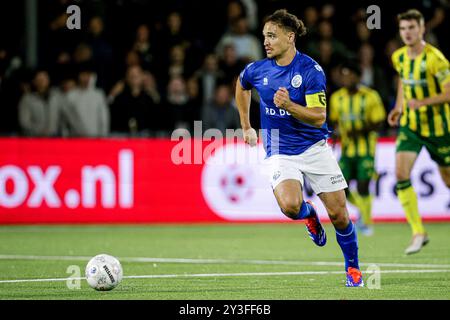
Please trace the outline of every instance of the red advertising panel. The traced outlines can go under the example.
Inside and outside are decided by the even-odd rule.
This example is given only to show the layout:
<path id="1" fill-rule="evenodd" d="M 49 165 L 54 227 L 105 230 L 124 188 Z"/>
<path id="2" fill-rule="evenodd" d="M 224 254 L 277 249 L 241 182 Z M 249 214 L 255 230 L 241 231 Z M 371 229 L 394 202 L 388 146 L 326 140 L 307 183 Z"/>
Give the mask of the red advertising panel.
<path id="1" fill-rule="evenodd" d="M 271 189 L 262 146 L 251 148 L 241 143 L 222 143 L 188 139 L 175 142 L 168 140 L 54 140 L 19 139 L 0 139 L 0 224 L 67 223 L 177 223 L 204 222 L 270 222 L 287 220 L 279 210 Z M 412 177 L 413 184 L 418 194 L 421 214 L 427 220 L 450 221 L 448 190 L 442 182 L 436 165 L 431 160 L 426 152 L 422 152 L 415 166 Z M 375 220 L 390 221 L 404 220 L 404 214 L 394 192 L 395 182 L 395 144 L 391 141 L 383 141 L 377 148 L 377 170 L 379 178 L 370 186 L 374 196 L 373 215 Z M 327 220 L 326 211 L 306 184 L 305 196 L 314 200 L 318 206 L 321 218 Z M 350 216 L 355 219 L 357 210 L 349 204 Z"/>
<path id="2" fill-rule="evenodd" d="M 222 220 L 209 209 L 203 198 L 200 186 L 202 165 L 175 165 L 171 159 L 171 152 L 176 143 L 163 140 L 142 141 L 134 140 L 39 140 L 4 139 L 0 141 L 0 223 L 94 223 L 111 222 L 115 223 L 130 222 L 185 222 L 202 221 L 209 222 Z"/>

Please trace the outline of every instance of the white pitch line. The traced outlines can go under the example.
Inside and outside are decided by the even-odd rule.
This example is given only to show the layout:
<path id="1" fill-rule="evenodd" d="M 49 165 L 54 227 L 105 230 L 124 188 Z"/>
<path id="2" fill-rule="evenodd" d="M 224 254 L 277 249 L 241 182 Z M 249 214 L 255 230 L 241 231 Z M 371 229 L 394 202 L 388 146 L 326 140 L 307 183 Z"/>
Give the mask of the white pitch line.
<path id="1" fill-rule="evenodd" d="M 71 281 L 80 280 L 84 280 L 87 278 L 52 278 L 48 279 L 29 279 L 9 280 L 0 280 L 0 284 L 13 283 L 24 283 L 43 282 L 64 282 L 69 280 Z"/>
<path id="2" fill-rule="evenodd" d="M 208 274 L 191 274 L 169 275 L 153 275 L 133 276 L 123 277 L 126 278 L 132 279 L 173 278 L 183 278 L 206 277 L 232 277 L 239 276 L 237 277 L 248 276 L 284 276 L 307 275 L 323 275 L 340 274 L 344 274 L 344 271 L 304 271 L 302 272 L 277 272 L 255 273 L 230 273 Z M 450 269 L 448 270 L 385 270 L 381 270 L 380 273 L 388 274 L 391 273 L 449 273 Z M 371 271 L 369 272 L 363 272 L 363 274 L 371 274 L 375 272 Z"/>
<path id="3" fill-rule="evenodd" d="M 120 261 L 125 262 L 148 263 L 164 263 L 187 264 L 240 264 L 263 265 L 292 265 L 315 266 L 344 266 L 343 262 L 292 261 L 274 260 L 249 260 L 227 259 L 197 259 L 175 258 L 162 258 L 140 257 L 124 257 L 119 259 Z M 0 260 L 32 260 L 41 261 L 45 260 L 56 261 L 88 261 L 93 257 L 81 256 L 47 256 L 25 255 L 0 255 Z M 446 269 L 450 268 L 450 265 L 446 264 L 416 264 L 394 263 L 361 263 L 360 266 L 366 266 L 375 265 L 381 267 L 395 267 L 418 268 L 439 268 Z"/>
<path id="4" fill-rule="evenodd" d="M 314 275 L 325 275 L 344 274 L 344 271 L 305 271 L 301 272 L 277 272 L 255 273 L 227 273 L 205 274 L 179 274 L 157 275 L 148 275 L 124 276 L 123 279 L 153 279 L 176 278 L 201 278 L 234 277 L 269 276 L 291 276 Z M 15 283 L 49 282 L 59 282 L 79 280 L 85 280 L 85 278 L 53 278 L 51 279 L 29 279 L 7 280 L 0 280 L 0 284 Z M 379 272 L 383 274 L 400 273 L 450 273 L 450 269 L 446 270 L 431 270 L 382 270 Z M 362 274 L 370 274 L 375 273 L 372 271 L 370 272 L 365 272 Z"/>

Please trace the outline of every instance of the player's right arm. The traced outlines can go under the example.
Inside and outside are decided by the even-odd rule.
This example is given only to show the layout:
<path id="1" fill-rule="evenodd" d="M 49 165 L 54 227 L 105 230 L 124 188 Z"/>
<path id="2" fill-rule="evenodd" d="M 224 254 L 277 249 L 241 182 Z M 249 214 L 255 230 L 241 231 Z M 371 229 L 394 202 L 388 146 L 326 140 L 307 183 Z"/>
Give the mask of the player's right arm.
<path id="1" fill-rule="evenodd" d="M 246 90 L 242 87 L 240 78 L 238 79 L 236 85 L 236 93 L 235 97 L 236 103 L 239 113 L 241 125 L 243 132 L 244 141 L 251 146 L 256 146 L 257 142 L 257 135 L 256 131 L 252 127 L 250 121 L 250 114 L 251 94 L 251 90 Z"/>
<path id="2" fill-rule="evenodd" d="M 388 122 L 391 127 L 395 127 L 398 126 L 399 120 L 402 114 L 403 110 L 404 99 L 403 94 L 403 85 L 401 79 L 402 78 L 399 78 L 398 83 L 397 96 L 396 103 L 394 108 L 389 114 L 388 118 Z"/>
<path id="3" fill-rule="evenodd" d="M 245 142 L 251 146 L 256 146 L 258 139 L 256 131 L 252 127 L 250 121 L 251 88 L 253 87 L 252 80 L 252 71 L 251 66 L 254 64 L 249 64 L 242 72 L 237 80 L 235 97 L 237 108 L 239 112 L 241 126 L 243 130 L 243 137 Z"/>

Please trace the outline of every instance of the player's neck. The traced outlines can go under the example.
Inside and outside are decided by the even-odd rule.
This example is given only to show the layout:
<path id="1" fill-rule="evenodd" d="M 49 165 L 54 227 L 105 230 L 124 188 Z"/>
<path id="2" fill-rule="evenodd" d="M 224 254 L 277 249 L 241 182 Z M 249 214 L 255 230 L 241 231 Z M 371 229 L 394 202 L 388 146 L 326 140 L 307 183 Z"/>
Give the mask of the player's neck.
<path id="1" fill-rule="evenodd" d="M 408 46 L 408 56 L 412 59 L 413 59 L 420 55 L 423 51 L 425 47 L 426 43 L 424 40 L 420 40 L 422 41 L 419 41 L 415 44 L 411 46 Z"/>
<path id="2" fill-rule="evenodd" d="M 297 51 L 295 47 L 291 47 L 288 51 L 275 59 L 277 65 L 280 66 L 287 66 L 292 63 L 296 55 Z"/>
<path id="3" fill-rule="evenodd" d="M 353 95 L 357 93 L 358 92 L 359 86 L 357 85 L 349 87 L 347 89 L 349 93 L 349 94 Z"/>

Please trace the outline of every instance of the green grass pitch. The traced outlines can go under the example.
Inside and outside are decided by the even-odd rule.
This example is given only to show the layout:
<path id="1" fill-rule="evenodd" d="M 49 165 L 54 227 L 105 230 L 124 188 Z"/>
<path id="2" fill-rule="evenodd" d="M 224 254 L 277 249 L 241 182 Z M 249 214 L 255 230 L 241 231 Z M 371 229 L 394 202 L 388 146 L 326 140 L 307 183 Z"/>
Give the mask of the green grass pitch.
<path id="1" fill-rule="evenodd" d="M 431 241 L 420 253 L 407 257 L 403 253 L 410 240 L 410 230 L 406 224 L 378 224 L 373 237 L 360 236 L 360 262 L 366 282 L 376 283 L 376 275 L 365 272 L 371 263 L 380 267 L 380 289 L 344 288 L 345 277 L 342 254 L 336 242 L 332 225 L 326 225 L 328 244 L 323 248 L 317 248 L 307 236 L 303 224 L 297 223 L 279 224 L 184 225 L 124 226 L 0 226 L 0 299 L 89 299 L 216 300 L 258 300 L 347 299 L 450 299 L 450 224 L 426 224 Z M 66 281 L 47 280 L 40 282 L 5 282 L 11 280 L 64 279 L 73 275 L 66 272 L 70 265 L 80 266 L 82 277 L 87 259 L 101 253 L 107 253 L 118 257 L 122 263 L 125 278 L 117 288 L 110 292 L 96 292 L 81 279 L 81 289 L 69 290 Z"/>

